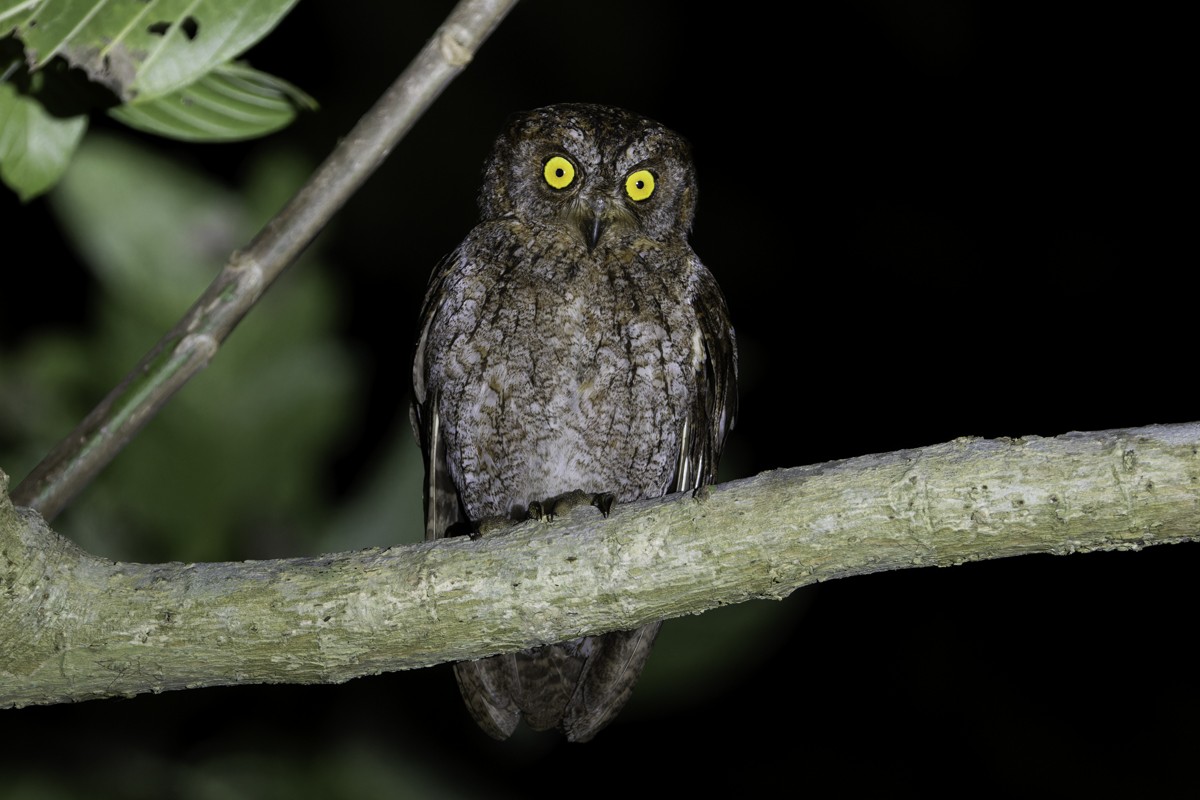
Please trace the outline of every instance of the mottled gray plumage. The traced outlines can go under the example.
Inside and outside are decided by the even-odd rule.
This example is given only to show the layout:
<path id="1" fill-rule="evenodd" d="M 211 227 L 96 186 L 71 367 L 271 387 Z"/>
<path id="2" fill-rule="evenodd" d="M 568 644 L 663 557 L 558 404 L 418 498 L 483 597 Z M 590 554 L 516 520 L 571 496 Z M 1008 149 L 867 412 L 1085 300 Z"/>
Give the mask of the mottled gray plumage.
<path id="1" fill-rule="evenodd" d="M 524 519 L 531 504 L 574 490 L 611 494 L 621 503 L 710 484 L 736 405 L 736 351 L 733 331 L 719 287 L 687 243 L 695 206 L 694 171 L 686 141 L 659 124 L 619 109 L 566 103 L 516 115 L 498 139 L 486 167 L 480 201 L 482 220 L 433 274 L 424 305 L 414 368 L 413 422 L 426 459 L 426 538 L 441 538 L 453 526 L 496 518 Z M 612 718 L 629 697 L 661 622 L 632 631 L 614 632 L 455 665 L 465 703 L 486 733 L 503 740 L 523 716 L 535 730 L 559 726 L 570 740 L 587 741 Z"/>

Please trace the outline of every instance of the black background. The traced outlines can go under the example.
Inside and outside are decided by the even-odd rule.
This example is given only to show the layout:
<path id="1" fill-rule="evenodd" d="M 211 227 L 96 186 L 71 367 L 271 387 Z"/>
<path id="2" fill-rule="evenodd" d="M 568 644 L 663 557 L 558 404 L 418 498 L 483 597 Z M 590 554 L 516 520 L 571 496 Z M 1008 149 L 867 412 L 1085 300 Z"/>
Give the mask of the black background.
<path id="1" fill-rule="evenodd" d="M 407 404 L 410 331 L 430 269 L 473 225 L 481 162 L 509 112 L 560 101 L 608 102 L 654 117 L 690 138 L 701 182 L 693 245 L 725 290 L 742 348 L 741 411 L 722 477 L 977 436 L 1043 435 L 1194 420 L 1194 262 L 1175 248 L 1183 226 L 1170 190 L 1184 173 L 1173 125 L 1155 98 L 1163 83 L 1144 19 L 1117 16 L 1115 7 L 1068 9 L 925 0 L 917 3 L 847 2 L 781 11 L 758 6 L 712 12 L 687 2 L 572 4 L 530 0 L 520 5 L 336 221 L 323 242 L 351 304 L 343 334 L 363 352 L 374 388 L 336 475 L 348 487 Z M 656 714 L 634 702 L 596 741 L 579 747 L 529 733 L 502 745 L 478 732 L 461 707 L 448 667 L 383 676 L 338 686 L 230 688 L 2 712 L 8 758 L 89 776 L 100 796 L 186 794 L 180 764 L 202 783 L 215 757 L 265 756 L 277 766 L 318 760 L 347 741 L 432 765 L 470 794 L 691 792 L 978 788 L 1154 791 L 1190 775 L 1198 743 L 1190 579 L 1200 559 L 1193 545 L 1120 553 L 1039 557 L 873 575 L 802 590 L 784 602 L 793 615 L 769 657 L 753 662 L 718 692 Z M 290 146 L 320 159 L 406 64 L 444 17 L 449 3 L 408 4 L 401 10 L 346 2 L 303 4 L 249 56 L 255 66 L 294 81 L 323 106 L 266 143 L 176 147 L 178 156 L 235 181 L 242 162 L 263 146 Z M 86 303 L 71 297 L 48 308 L 4 305 L 0 333 L 10 339 L 56 315 L 69 324 Z M 28 277 L 27 297 L 86 282 L 66 249 L 53 268 Z M 5 195 L 3 210 L 49 238 L 59 236 L 40 201 L 25 209 Z M 366 793 L 348 781 L 344 797 Z"/>

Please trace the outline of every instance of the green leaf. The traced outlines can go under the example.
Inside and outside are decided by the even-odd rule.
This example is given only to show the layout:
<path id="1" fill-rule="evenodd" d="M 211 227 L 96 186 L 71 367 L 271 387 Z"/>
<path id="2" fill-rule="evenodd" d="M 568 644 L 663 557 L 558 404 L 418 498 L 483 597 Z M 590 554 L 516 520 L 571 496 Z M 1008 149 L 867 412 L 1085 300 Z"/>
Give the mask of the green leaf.
<path id="1" fill-rule="evenodd" d="M 48 113 L 36 98 L 19 93 L 13 84 L 0 81 L 0 120 L 4 121 L 0 129 L 0 178 L 18 194 L 23 202 L 47 191 L 56 183 L 64 172 L 86 129 L 87 117 L 82 115 L 65 118 L 56 117 Z"/>
<path id="2" fill-rule="evenodd" d="M 110 116 L 127 125 L 143 131 L 186 141 L 233 141 L 261 136 L 286 126 L 295 118 L 298 108 L 316 108 L 315 101 L 297 88 L 283 80 L 241 64 L 231 63 L 218 67 L 192 84 L 168 95 L 145 102 L 136 101 L 110 110 Z"/>
<path id="3" fill-rule="evenodd" d="M 172 93 L 198 81 L 206 73 L 236 57 L 272 30 L 295 4 L 296 0 L 107 0 L 46 0 L 31 9 L 32 3 L 13 0 L 0 0 L 0 30 L 13 29 L 24 43 L 34 69 L 41 68 L 56 55 L 85 70 L 92 80 L 105 84 L 126 101 L 136 98 L 145 101 Z"/>
<path id="4" fill-rule="evenodd" d="M 39 0 L 0 0 L 0 36 L 5 36 L 25 23 L 33 16 Z"/>

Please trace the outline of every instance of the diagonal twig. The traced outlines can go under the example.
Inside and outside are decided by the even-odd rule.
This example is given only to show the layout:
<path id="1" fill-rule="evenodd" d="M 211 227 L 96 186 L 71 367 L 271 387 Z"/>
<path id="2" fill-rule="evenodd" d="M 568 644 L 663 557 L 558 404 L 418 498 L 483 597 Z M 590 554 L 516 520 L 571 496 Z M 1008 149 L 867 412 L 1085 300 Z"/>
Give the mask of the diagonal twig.
<path id="1" fill-rule="evenodd" d="M 52 519 L 92 480 L 187 381 L 207 365 L 232 330 L 251 309 L 269 285 L 293 263 L 452 80 L 465 68 L 477 50 L 518 0 L 461 0 L 420 53 L 336 148 L 302 188 L 244 249 L 235 252 L 210 286 L 177 323 L 70 434 L 59 443 L 12 492 L 13 503 L 37 509 L 47 520 Z"/>

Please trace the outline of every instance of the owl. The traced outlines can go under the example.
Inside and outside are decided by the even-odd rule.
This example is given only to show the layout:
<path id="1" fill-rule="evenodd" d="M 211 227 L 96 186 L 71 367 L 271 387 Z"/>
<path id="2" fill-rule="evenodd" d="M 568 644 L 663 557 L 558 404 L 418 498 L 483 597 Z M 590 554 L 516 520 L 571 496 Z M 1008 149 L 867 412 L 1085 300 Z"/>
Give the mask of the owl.
<path id="1" fill-rule="evenodd" d="M 695 172 L 686 140 L 652 120 L 613 107 L 562 103 L 515 115 L 497 140 L 486 164 L 480 199 L 481 221 L 433 273 L 425 299 L 413 368 L 412 423 L 424 455 L 426 539 L 436 539 L 498 519 L 521 520 L 553 509 L 554 498 L 583 492 L 601 507 L 693 489 L 712 482 L 736 405 L 736 344 L 726 305 L 718 284 L 687 243 L 696 204 Z M 522 717 L 536 730 L 559 728 L 570 741 L 587 741 L 606 725 L 628 700 L 662 622 L 653 622 L 635 630 L 594 635 L 454 665 L 464 703 L 483 730 L 499 740 L 510 736 Z"/>

